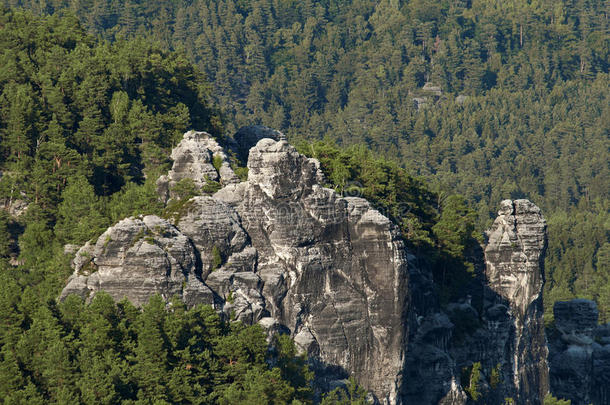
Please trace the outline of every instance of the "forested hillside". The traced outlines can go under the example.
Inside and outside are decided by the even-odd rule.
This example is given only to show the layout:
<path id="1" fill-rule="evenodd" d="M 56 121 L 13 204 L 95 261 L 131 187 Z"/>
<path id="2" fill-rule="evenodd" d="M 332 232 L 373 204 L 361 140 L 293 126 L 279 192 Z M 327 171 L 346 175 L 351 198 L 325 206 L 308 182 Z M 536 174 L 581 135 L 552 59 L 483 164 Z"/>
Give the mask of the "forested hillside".
<path id="1" fill-rule="evenodd" d="M 19 287 L 5 277 L 1 277 L 14 291 L 9 297 L 4 297 L 2 311 L 10 311 L 12 323 L 3 325 L 0 335 L 2 345 L 0 375 L 0 398 L 7 404 L 27 403 L 142 404 L 191 404 L 282 403 L 303 404 L 311 398 L 312 392 L 308 384 L 311 377 L 303 357 L 297 357 L 293 344 L 287 335 L 277 337 L 270 352 L 261 326 L 245 326 L 240 323 L 224 323 L 210 306 L 201 306 L 187 311 L 181 302 L 174 302 L 171 311 L 167 311 L 165 302 L 157 296 L 140 311 L 127 301 L 116 304 L 109 295 L 99 294 L 90 305 L 84 305 L 80 298 L 72 297 L 57 306 L 52 300 L 41 305 L 30 295 L 19 296 Z M 29 327 L 22 333 L 23 323 Z"/>
<path id="2" fill-rule="evenodd" d="M 31 14 L 0 9 L 0 198 L 4 209 L 0 210 L 0 401 L 7 404 L 82 403 L 96 404 L 133 403 L 308 403 L 312 396 L 310 371 L 288 336 L 277 336 L 270 347 L 262 328 L 223 321 L 211 307 L 199 306 L 188 310 L 177 300 L 168 308 L 160 297 L 155 297 L 140 311 L 128 302 L 114 303 L 109 296 L 100 293 L 89 306 L 76 296 L 57 304 L 56 299 L 70 273 L 71 243 L 82 244 L 120 218 L 141 212 L 159 212 L 162 208 L 153 186 L 160 170 L 165 170 L 171 146 L 187 127 L 200 127 L 220 136 L 218 116 L 208 101 L 209 90 L 194 66 L 183 57 L 141 40 L 97 43 L 74 18 L 35 18 Z M 14 210 L 19 205 L 27 204 L 27 210 Z M 327 400 L 340 397 L 335 392 Z"/>
<path id="3" fill-rule="evenodd" d="M 547 308 L 554 300 L 580 296 L 601 300 L 602 318 L 608 320 L 610 290 L 608 205 L 610 104 L 608 96 L 610 42 L 607 1 L 444 1 L 356 0 L 352 1 L 208 0 L 182 1 L 32 1 L 4 0 L 5 5 L 26 7 L 39 14 L 74 13 L 91 34 L 112 41 L 145 36 L 162 48 L 179 49 L 204 72 L 212 86 L 211 96 L 222 108 L 228 133 L 245 124 L 261 123 L 281 130 L 290 136 L 313 140 L 326 137 L 345 145 L 363 143 L 428 180 L 441 195 L 461 193 L 478 214 L 478 229 L 484 230 L 502 198 L 528 197 L 542 208 L 549 223 L 549 247 L 547 257 Z"/>
<path id="4" fill-rule="evenodd" d="M 75 248 L 126 216 L 140 214 L 171 215 L 173 207 L 165 208 L 156 195 L 155 180 L 170 167 L 169 153 L 187 128 L 208 131 L 221 142 L 240 125 L 261 123 L 284 131 L 304 154 L 318 158 L 329 185 L 344 195 L 360 194 L 397 223 L 422 266 L 432 270 L 442 304 L 464 294 L 475 273 L 474 252 L 501 199 L 527 197 L 543 208 L 549 227 L 545 305 L 549 316 L 554 300 L 577 296 L 597 299 L 603 323 L 610 320 L 609 118 L 610 114 L 608 1 L 380 1 L 203 0 L 181 1 L 34 1 L 4 0 L 0 5 L 0 205 L 0 300 L 0 396 L 5 402 L 132 403 L 310 403 L 314 395 L 309 384 L 312 375 L 288 338 L 277 337 L 269 347 L 260 328 L 222 321 L 209 307 L 186 308 L 176 300 L 167 308 L 157 296 L 141 312 L 125 301 L 117 304 L 101 293 L 88 307 L 75 297 L 58 304 L 56 299 L 71 271 L 69 264 Z M 325 405 L 363 401 L 364 392 L 351 382 L 347 396 L 340 390 L 326 397 Z M 186 198 L 192 190 L 183 183 Z"/>
<path id="5" fill-rule="evenodd" d="M 75 295 L 60 303 L 55 301 L 71 271 L 69 264 L 75 247 L 98 235 L 110 225 L 127 216 L 146 213 L 171 216 L 173 207 L 164 210 L 153 185 L 159 174 L 167 170 L 170 150 L 188 127 L 204 128 L 222 141 L 221 117 L 210 101 L 210 89 L 194 66 L 181 55 L 141 39 L 99 42 L 86 33 L 75 17 L 35 17 L 29 12 L 0 11 L 0 202 L 0 393 L 3 403 L 215 403 L 224 404 L 249 403 L 310 404 L 315 394 L 326 405 L 362 403 L 365 393 L 352 379 L 346 392 L 314 393 L 311 386 L 312 373 L 288 336 L 276 336 L 269 346 L 262 328 L 224 320 L 210 307 L 199 306 L 188 310 L 176 299 L 168 308 L 158 295 L 140 311 L 126 301 L 115 304 L 108 295 L 98 294 L 89 306 Z M 461 253 L 473 243 L 473 217 L 461 198 L 439 218 L 435 205 L 436 195 L 398 166 L 374 156 L 364 148 L 342 151 L 332 144 L 315 144 L 310 148 L 324 165 L 331 185 L 342 191 L 346 182 L 362 187 L 361 192 L 400 224 L 413 246 L 426 250 L 432 267 L 449 264 L 459 267 L 461 276 L 472 277 Z M 440 284 L 440 288 L 450 294 L 456 282 Z"/>

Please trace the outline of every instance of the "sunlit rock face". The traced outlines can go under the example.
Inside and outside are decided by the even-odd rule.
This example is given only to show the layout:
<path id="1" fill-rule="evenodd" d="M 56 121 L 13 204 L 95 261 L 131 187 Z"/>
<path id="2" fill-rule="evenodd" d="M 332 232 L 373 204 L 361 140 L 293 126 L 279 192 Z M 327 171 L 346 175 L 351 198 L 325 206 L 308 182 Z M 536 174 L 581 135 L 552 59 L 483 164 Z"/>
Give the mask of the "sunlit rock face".
<path id="1" fill-rule="evenodd" d="M 518 403 L 539 403 L 548 390 L 548 377 L 547 350 L 544 332 L 542 298 L 542 289 L 544 280 L 543 263 L 546 246 L 546 222 L 537 206 L 527 200 L 504 200 L 491 229 L 488 233 L 488 242 L 485 250 L 486 274 L 490 289 L 507 301 L 514 325 L 513 338 L 506 344 L 512 354 L 511 364 L 515 398 Z"/>
<path id="2" fill-rule="evenodd" d="M 520 315 L 524 316 L 531 304 L 539 298 L 542 290 L 543 278 L 543 259 L 546 246 L 546 222 L 542 216 L 540 209 L 528 200 L 503 200 L 498 215 L 488 235 L 489 240 L 485 250 L 487 269 L 486 273 L 490 284 L 495 291 L 510 302 L 513 307 L 518 310 Z"/>
<path id="3" fill-rule="evenodd" d="M 73 264 L 74 272 L 60 296 L 61 300 L 70 294 L 76 294 L 89 300 L 98 292 L 103 290 L 119 301 L 125 298 L 138 306 L 147 303 L 153 294 L 159 294 L 168 301 L 174 296 L 180 297 L 189 307 L 198 303 L 214 304 L 213 292 L 201 282 L 195 250 L 189 238 L 164 219 L 149 214 L 149 216 L 127 218 L 114 225 L 101 235 L 93 245 L 88 243 L 77 252 Z"/>
<path id="4" fill-rule="evenodd" d="M 258 256 L 256 272 L 264 282 L 263 293 L 270 315 L 290 329 L 298 346 L 323 363 L 339 367 L 352 374 L 382 401 L 396 404 L 403 362 L 408 302 L 406 253 L 397 228 L 391 221 L 372 208 L 366 200 L 358 198 L 343 198 L 332 190 L 320 186 L 322 175 L 315 160 L 301 156 L 288 142 L 262 138 L 250 151 L 248 162 L 248 181 L 219 191 L 213 196 L 233 206 L 238 213 Z"/>
<path id="5" fill-rule="evenodd" d="M 172 190 L 177 183 L 184 179 L 190 179 L 201 190 L 208 182 L 213 181 L 225 185 L 239 182 L 238 178 L 232 170 L 228 156 L 220 145 L 210 134 L 203 132 L 190 131 L 185 133 L 182 140 L 173 150 L 171 156 L 173 163 L 171 170 L 157 180 L 157 190 L 162 201 L 166 202 L 171 198 L 176 197 Z"/>
<path id="6" fill-rule="evenodd" d="M 240 183 L 214 165 L 228 166 L 227 155 L 206 133 L 188 132 L 172 153 L 173 168 L 157 182 L 163 201 L 172 198 L 171 189 L 180 179 L 188 178 L 201 188 L 210 180 L 226 185 L 213 196 L 197 196 L 188 201 L 168 221 L 153 216 L 125 219 L 107 230 L 93 245 L 87 244 L 75 255 L 75 271 L 61 297 L 74 293 L 89 297 L 102 289 L 118 300 L 126 298 L 140 306 L 156 293 L 169 300 L 175 294 L 193 305 L 199 302 L 213 305 L 228 318 L 290 332 L 300 350 L 308 353 L 314 365 L 331 379 L 352 375 L 382 403 L 398 404 L 406 343 L 409 295 L 406 251 L 397 227 L 362 198 L 344 198 L 333 190 L 321 186 L 324 181 L 317 161 L 301 155 L 279 135 L 258 140 L 265 128 L 249 128 L 241 137 L 249 143 L 256 141 L 248 156 L 248 180 Z"/>
<path id="7" fill-rule="evenodd" d="M 213 195 L 201 195 L 182 202 L 166 219 L 150 216 L 126 218 L 108 229 L 101 237 L 80 248 L 73 261 L 75 270 L 60 298 L 73 292 L 89 299 L 102 289 L 118 300 L 125 298 L 140 306 L 156 293 L 168 300 L 177 295 L 190 306 L 201 303 L 213 305 L 226 318 L 250 324 L 259 323 L 268 333 L 290 333 L 300 351 L 306 352 L 316 373 L 316 388 L 323 391 L 341 384 L 336 380 L 351 375 L 383 404 L 428 404 L 465 405 L 470 399 L 466 392 L 468 382 L 462 371 L 476 362 L 481 363 L 480 390 L 487 404 L 503 404 L 506 397 L 520 404 L 540 404 L 548 389 L 547 353 L 542 318 L 543 259 L 546 243 L 546 224 L 538 208 L 528 200 L 503 201 L 484 248 L 477 250 L 476 275 L 459 301 L 441 304 L 430 271 L 417 266 L 419 259 L 407 252 L 398 228 L 362 198 L 342 196 L 323 186 L 325 182 L 317 160 L 300 155 L 278 132 L 264 127 L 247 127 L 228 143 L 238 162 L 247 159 L 248 179 L 239 183 L 230 167 L 229 156 L 209 134 L 190 131 L 172 153 L 173 168 L 157 182 L 163 200 L 173 199 L 172 187 L 183 178 L 191 179 L 199 188 L 213 180 L 224 186 Z M 493 384 L 491 374 L 495 368 L 500 373 Z"/>

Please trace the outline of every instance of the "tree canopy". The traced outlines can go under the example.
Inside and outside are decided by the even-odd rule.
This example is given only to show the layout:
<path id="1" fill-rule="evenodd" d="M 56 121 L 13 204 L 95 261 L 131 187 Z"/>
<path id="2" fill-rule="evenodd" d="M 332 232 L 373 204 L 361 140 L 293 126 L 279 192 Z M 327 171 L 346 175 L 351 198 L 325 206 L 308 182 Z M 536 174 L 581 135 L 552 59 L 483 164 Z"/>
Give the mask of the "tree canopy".
<path id="1" fill-rule="evenodd" d="M 541 207 L 549 225 L 545 303 L 547 320 L 554 301 L 581 296 L 597 300 L 602 323 L 610 320 L 609 116 L 610 42 L 605 1 L 573 1 L 293 0 L 64 1 L 2 0 L 0 10 L 0 204 L 0 268 L 0 395 L 6 402 L 133 403 L 308 403 L 310 372 L 287 338 L 277 337 L 270 352 L 260 328 L 222 322 L 210 307 L 187 309 L 177 301 L 168 308 L 156 297 L 141 312 L 125 302 L 117 304 L 101 293 L 88 307 L 74 297 L 59 305 L 54 301 L 71 271 L 63 245 L 83 243 L 126 215 L 162 212 L 153 183 L 169 166 L 169 152 L 186 129 L 206 130 L 219 139 L 243 125 L 264 124 L 285 132 L 306 155 L 318 158 L 331 186 L 344 195 L 361 195 L 398 224 L 410 247 L 433 272 L 442 299 L 451 301 L 472 276 L 480 232 L 488 226 L 503 198 L 528 198 Z M 364 393 L 353 383 L 323 398 L 324 403 L 362 403 Z M 8 215 L 25 202 L 28 208 L 18 218 Z M 185 197 L 193 190 L 181 184 Z"/>
<path id="2" fill-rule="evenodd" d="M 502 198 L 528 198 L 541 207 L 551 226 L 547 259 L 547 309 L 557 297 L 586 296 L 601 301 L 604 294 L 597 287 L 609 285 L 608 267 L 603 264 L 608 241 L 609 140 L 610 114 L 608 96 L 610 42 L 606 1 L 530 1 L 334 0 L 273 0 L 115 1 L 3 0 L 6 6 L 20 5 L 39 15 L 68 13 L 77 17 L 90 34 L 122 45 L 126 38 L 145 38 L 163 48 L 178 49 L 205 74 L 213 90 L 210 95 L 222 108 L 228 133 L 243 125 L 264 124 L 282 131 L 291 138 L 302 137 L 315 141 L 327 137 L 344 146 L 362 144 L 430 182 L 432 189 L 446 195 L 460 193 L 477 214 L 476 227 L 480 232 L 489 225 Z M 96 192 L 112 181 L 139 174 L 126 172 L 119 155 L 106 152 L 89 163 L 109 168 L 106 180 L 97 171 Z M 23 123 L 37 121 L 31 117 L 21 123 L 14 119 L 10 122 L 13 139 L 6 146 L 16 161 L 33 145 L 33 139 L 19 147 L 15 140 L 47 128 Z M 28 97 L 31 89 L 22 87 L 11 92 L 16 117 L 40 114 Z M 104 110 L 101 117 L 88 112 L 81 135 L 92 131 L 111 115 Z M 590 228 L 595 237 L 559 238 L 574 228 Z M 148 161 L 164 158 L 155 147 L 139 158 Z M 168 120 L 177 124 L 184 117 L 177 108 Z M 58 123 L 64 123 L 67 112 L 56 111 Z M 49 184 L 40 184 L 38 195 L 53 195 L 44 189 Z M 118 135 L 121 124 L 107 130 Z M 609 307 L 599 305 L 606 320 Z M 133 151 L 121 151 L 120 155 L 129 156 Z"/>

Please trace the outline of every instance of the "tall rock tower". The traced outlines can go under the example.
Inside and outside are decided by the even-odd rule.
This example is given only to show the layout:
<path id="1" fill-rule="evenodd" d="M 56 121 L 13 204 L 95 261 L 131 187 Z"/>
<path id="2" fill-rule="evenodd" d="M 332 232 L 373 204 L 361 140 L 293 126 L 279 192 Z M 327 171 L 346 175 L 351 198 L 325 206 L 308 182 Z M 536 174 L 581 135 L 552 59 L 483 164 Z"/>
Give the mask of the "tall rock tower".
<path id="1" fill-rule="evenodd" d="M 507 344 L 506 353 L 513 353 L 510 363 L 510 372 L 505 379 L 506 385 L 514 391 L 510 393 L 518 404 L 540 404 L 548 390 L 548 368 L 547 359 L 548 353 L 544 331 L 542 297 L 542 290 L 544 279 L 543 263 L 546 246 L 546 222 L 537 206 L 527 200 L 503 200 L 498 215 L 488 235 L 489 240 L 485 250 L 486 274 L 490 287 L 508 307 L 513 319 L 514 329 Z"/>

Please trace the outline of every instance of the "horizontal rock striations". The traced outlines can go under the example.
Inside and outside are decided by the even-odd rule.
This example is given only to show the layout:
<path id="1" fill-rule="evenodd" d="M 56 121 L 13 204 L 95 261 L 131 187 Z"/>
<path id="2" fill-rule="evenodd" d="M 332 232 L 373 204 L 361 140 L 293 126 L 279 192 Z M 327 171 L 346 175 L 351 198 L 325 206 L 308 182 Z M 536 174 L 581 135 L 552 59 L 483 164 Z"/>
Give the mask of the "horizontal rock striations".
<path id="1" fill-rule="evenodd" d="M 490 289 L 506 300 L 514 326 L 513 335 L 507 344 L 507 349 L 511 356 L 507 359 L 512 369 L 510 372 L 514 386 L 512 396 L 518 403 L 529 404 L 539 404 L 548 391 L 548 377 L 547 350 L 543 325 L 542 289 L 544 280 L 543 263 L 546 246 L 546 223 L 538 207 L 527 200 L 504 200 L 488 235 L 489 240 L 485 249 L 486 273 Z"/>
<path id="2" fill-rule="evenodd" d="M 408 301 L 406 256 L 404 247 L 394 224 L 371 207 L 367 201 L 359 198 L 343 198 L 333 191 L 319 186 L 322 177 L 316 161 L 302 156 L 286 142 L 263 139 L 250 151 L 248 165 L 249 173 L 247 182 L 221 190 L 214 196 L 234 206 L 258 253 L 257 272 L 264 281 L 263 291 L 271 315 L 291 330 L 298 345 L 323 362 L 341 367 L 354 375 L 363 385 L 391 403 L 395 403 L 399 384 L 398 376 L 403 368 L 403 352 Z"/>
<path id="3" fill-rule="evenodd" d="M 350 374 L 384 403 L 398 404 L 404 358 L 409 298 L 406 252 L 397 227 L 362 198 L 345 198 L 319 184 L 324 180 L 317 161 L 301 155 L 284 140 L 260 139 L 249 152 L 247 181 L 238 183 L 214 170 L 212 159 L 223 154 L 205 134 L 189 132 L 173 152 L 174 165 L 169 174 L 157 184 L 168 185 L 166 197 L 171 199 L 171 185 L 183 178 L 190 178 L 203 188 L 205 178 L 228 184 L 213 196 L 194 197 L 183 205 L 170 222 L 153 216 L 125 219 L 107 230 L 94 245 L 88 244 L 79 250 L 74 261 L 75 271 L 61 297 L 74 293 L 88 297 L 102 289 L 118 300 L 126 297 L 139 306 L 157 292 L 169 300 L 173 294 L 182 297 L 189 304 L 212 303 L 229 317 L 279 330 L 287 327 L 299 348 L 308 353 L 318 369 L 331 369 L 333 375 L 344 377 Z M 244 137 L 250 142 L 254 133 Z"/>
<path id="4" fill-rule="evenodd" d="M 550 334 L 549 339 L 550 387 L 553 394 L 557 397 L 568 399 L 575 405 L 583 405 L 587 404 L 600 405 L 610 403 L 610 324 L 598 325 L 598 311 L 595 302 L 583 299 L 555 302 L 554 309 L 555 324 Z"/>

